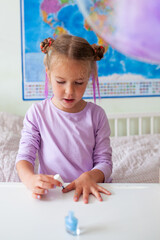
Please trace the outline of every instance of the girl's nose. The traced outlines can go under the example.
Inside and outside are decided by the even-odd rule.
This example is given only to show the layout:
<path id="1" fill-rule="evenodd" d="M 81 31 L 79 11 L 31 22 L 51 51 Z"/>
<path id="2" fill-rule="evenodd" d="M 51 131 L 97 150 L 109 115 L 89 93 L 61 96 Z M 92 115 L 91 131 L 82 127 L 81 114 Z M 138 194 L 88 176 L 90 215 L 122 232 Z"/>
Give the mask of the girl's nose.
<path id="1" fill-rule="evenodd" d="M 72 84 L 68 84 L 66 87 L 65 91 L 68 95 L 72 95 L 74 92 L 74 86 Z"/>

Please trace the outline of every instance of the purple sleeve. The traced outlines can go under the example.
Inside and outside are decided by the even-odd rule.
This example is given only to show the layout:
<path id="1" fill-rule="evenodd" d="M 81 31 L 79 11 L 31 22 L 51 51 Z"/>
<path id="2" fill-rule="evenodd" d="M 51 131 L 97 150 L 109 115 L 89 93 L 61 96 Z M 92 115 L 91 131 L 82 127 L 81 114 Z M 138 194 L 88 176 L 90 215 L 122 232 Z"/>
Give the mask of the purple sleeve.
<path id="1" fill-rule="evenodd" d="M 17 153 L 16 163 L 21 160 L 25 160 L 29 162 L 34 166 L 35 165 L 36 153 L 39 148 L 40 144 L 40 134 L 38 129 L 37 118 L 37 117 L 34 105 L 31 106 L 31 107 L 26 114 L 26 115 L 23 122 L 23 128 L 21 134 L 21 138 L 19 146 L 18 155 Z"/>
<path id="2" fill-rule="evenodd" d="M 97 169 L 101 170 L 104 174 L 105 178 L 104 182 L 109 182 L 111 181 L 110 177 L 112 172 L 112 149 L 110 145 L 110 129 L 107 117 L 104 111 L 104 109 L 99 116 L 99 121 L 97 118 L 97 125 L 95 133 L 95 145 L 93 155 L 93 169 Z"/>

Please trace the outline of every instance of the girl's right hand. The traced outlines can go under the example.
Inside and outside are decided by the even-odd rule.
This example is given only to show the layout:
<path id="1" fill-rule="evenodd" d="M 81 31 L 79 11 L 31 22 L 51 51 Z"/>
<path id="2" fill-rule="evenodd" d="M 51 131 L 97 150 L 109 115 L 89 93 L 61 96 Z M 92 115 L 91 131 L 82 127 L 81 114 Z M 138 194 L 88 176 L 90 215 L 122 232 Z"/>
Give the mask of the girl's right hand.
<path id="1" fill-rule="evenodd" d="M 33 198 L 37 199 L 41 199 L 42 195 L 47 194 L 49 189 L 52 189 L 56 187 L 57 186 L 61 187 L 62 185 L 62 183 L 56 180 L 55 180 L 53 175 L 36 174 L 33 174 L 29 179 L 27 182 L 27 186 L 32 192 L 32 194 Z"/>

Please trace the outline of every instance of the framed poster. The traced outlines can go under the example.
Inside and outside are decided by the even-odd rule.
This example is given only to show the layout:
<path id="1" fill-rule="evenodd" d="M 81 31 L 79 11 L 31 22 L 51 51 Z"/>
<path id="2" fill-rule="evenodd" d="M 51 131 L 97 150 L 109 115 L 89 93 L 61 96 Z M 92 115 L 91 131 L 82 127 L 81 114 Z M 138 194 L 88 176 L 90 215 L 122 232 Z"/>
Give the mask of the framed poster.
<path id="1" fill-rule="evenodd" d="M 40 42 L 47 37 L 51 37 L 55 38 L 62 33 L 67 33 L 83 37 L 91 44 L 96 43 L 102 45 L 104 44 L 103 40 L 101 39 L 91 30 L 80 11 L 75 0 L 21 0 L 21 28 L 22 50 L 22 84 L 23 100 L 41 100 L 45 98 L 44 90 L 45 80 L 45 70 L 43 62 L 44 54 L 41 53 L 40 48 Z M 109 46 L 108 50 L 102 60 L 98 62 L 98 70 L 101 98 L 133 97 L 149 97 L 160 96 L 160 65 L 153 65 L 134 60 L 120 53 Z M 90 80 L 85 93 L 84 98 L 92 98 L 93 96 L 92 84 Z M 53 94 L 49 89 L 49 97 Z"/>

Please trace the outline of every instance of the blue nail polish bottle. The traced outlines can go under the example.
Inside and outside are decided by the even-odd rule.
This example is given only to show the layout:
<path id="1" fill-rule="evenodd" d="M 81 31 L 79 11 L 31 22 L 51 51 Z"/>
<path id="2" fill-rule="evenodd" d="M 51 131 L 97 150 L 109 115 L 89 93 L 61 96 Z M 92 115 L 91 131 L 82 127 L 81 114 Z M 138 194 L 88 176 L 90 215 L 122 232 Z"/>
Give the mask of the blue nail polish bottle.
<path id="1" fill-rule="evenodd" d="M 73 211 L 69 211 L 68 216 L 65 217 L 65 223 L 66 231 L 73 235 L 79 235 L 79 232 L 77 227 L 78 223 L 78 220 L 74 215 Z"/>

